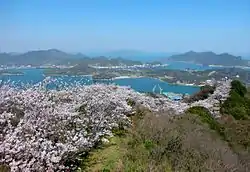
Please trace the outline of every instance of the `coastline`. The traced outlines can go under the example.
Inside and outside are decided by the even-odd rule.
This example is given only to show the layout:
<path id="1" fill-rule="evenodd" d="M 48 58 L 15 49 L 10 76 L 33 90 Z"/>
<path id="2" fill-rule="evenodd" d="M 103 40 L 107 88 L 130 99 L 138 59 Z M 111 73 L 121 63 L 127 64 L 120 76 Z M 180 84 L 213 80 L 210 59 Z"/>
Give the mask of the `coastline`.
<path id="1" fill-rule="evenodd" d="M 170 61 L 173 62 L 177 62 L 189 64 L 193 64 L 201 66 L 203 66 L 203 64 L 193 62 L 189 61 Z"/>
<path id="2" fill-rule="evenodd" d="M 167 81 L 164 80 L 159 77 L 142 76 L 134 75 L 128 76 L 130 75 L 123 75 L 121 76 L 113 77 L 112 80 L 126 79 L 133 78 L 150 78 L 160 80 L 162 82 L 168 83 L 170 85 L 177 85 L 184 86 L 199 87 L 203 85 L 197 85 L 193 83 L 182 83 Z M 41 74 L 45 77 L 93 77 L 93 75 L 89 74 L 68 74 L 46 73 Z M 21 76 L 25 74 L 21 73 L 9 73 L 5 72 L 7 73 L 0 73 L 0 76 Z M 104 77 L 103 79 L 99 79 L 102 80 L 106 80 Z M 34 68 L 37 69 L 39 68 Z"/>
<path id="3" fill-rule="evenodd" d="M 0 76 L 23 76 L 25 74 L 21 73 L 15 74 L 16 73 L 0 73 Z"/>
<path id="4" fill-rule="evenodd" d="M 197 85 L 193 83 L 192 84 L 184 83 L 171 83 L 167 82 L 168 84 L 173 85 L 186 86 L 198 87 L 205 86 L 201 84 Z M 166 82 L 165 80 L 164 82 Z"/>
<path id="5" fill-rule="evenodd" d="M 209 67 L 213 67 L 222 68 L 235 68 L 246 69 L 250 69 L 250 66 L 232 66 L 218 65 L 212 64 L 210 65 L 209 66 Z"/>
<path id="6" fill-rule="evenodd" d="M 122 79 L 135 78 L 141 78 L 146 76 L 119 76 L 117 77 L 112 78 L 113 80 Z"/>
<path id="7" fill-rule="evenodd" d="M 76 74 L 72 75 L 74 74 L 70 75 L 71 74 L 43 74 L 43 76 L 48 77 L 92 77 L 92 75 L 84 75 L 78 74 L 80 75 Z"/>
<path id="8" fill-rule="evenodd" d="M 176 83 L 178 82 L 174 83 L 169 82 L 162 80 L 164 79 L 159 78 L 155 78 L 155 79 L 159 79 L 160 81 L 165 82 L 171 85 L 177 85 L 184 86 L 188 86 L 199 87 L 204 86 L 202 84 L 196 85 L 198 84 L 190 83 L 192 84 L 186 83 Z"/>

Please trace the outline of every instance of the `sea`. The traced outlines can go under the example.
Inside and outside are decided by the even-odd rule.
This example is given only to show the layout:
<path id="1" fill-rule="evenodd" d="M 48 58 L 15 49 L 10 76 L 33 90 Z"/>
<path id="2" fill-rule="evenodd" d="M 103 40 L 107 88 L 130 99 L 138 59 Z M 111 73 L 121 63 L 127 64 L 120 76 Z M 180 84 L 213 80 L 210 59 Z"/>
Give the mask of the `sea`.
<path id="1" fill-rule="evenodd" d="M 160 93 L 160 89 L 163 92 L 170 92 L 180 94 L 189 94 L 189 95 L 193 94 L 199 90 L 199 86 L 191 86 L 171 84 L 154 78 L 143 77 L 141 78 L 128 78 L 116 79 L 112 81 L 112 84 L 123 86 L 128 86 L 136 91 L 141 92 L 153 92 L 153 88 L 156 93 Z M 43 69 L 31 68 L 24 69 L 12 69 L 16 71 L 20 71 L 24 73 L 23 75 L 8 75 L 0 76 L 0 80 L 6 82 L 12 83 L 17 86 L 29 85 L 33 85 L 40 82 L 44 80 L 45 78 L 43 71 Z M 58 87 L 58 85 L 69 86 L 74 86 L 75 84 L 88 85 L 94 84 L 91 76 L 53 76 L 51 77 L 54 82 L 50 82 L 49 88 L 53 89 Z M 195 70 L 201 70 L 212 69 L 208 66 L 204 66 L 197 64 L 188 63 L 180 62 L 172 62 L 165 68 L 170 69 L 175 69 L 184 70 L 188 69 Z"/>

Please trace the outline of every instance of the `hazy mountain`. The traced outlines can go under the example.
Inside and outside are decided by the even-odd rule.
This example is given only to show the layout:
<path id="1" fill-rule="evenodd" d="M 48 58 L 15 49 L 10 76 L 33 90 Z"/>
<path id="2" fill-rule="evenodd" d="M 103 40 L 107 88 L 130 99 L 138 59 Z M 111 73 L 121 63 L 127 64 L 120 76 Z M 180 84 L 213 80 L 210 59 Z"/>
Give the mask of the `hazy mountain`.
<path id="1" fill-rule="evenodd" d="M 213 52 L 198 52 L 190 51 L 182 54 L 174 55 L 173 55 L 167 58 L 165 58 L 161 59 L 162 62 L 173 61 L 183 61 L 188 62 L 197 63 L 205 65 L 209 65 L 212 64 L 216 65 L 233 66 L 241 65 L 242 66 L 247 66 L 248 64 L 248 60 L 245 60 L 243 59 L 239 56 L 235 56 L 227 53 L 217 54 Z"/>
<path id="2" fill-rule="evenodd" d="M 21 54 L 5 53 L 1 53 L 0 56 L 0 64 L 9 65 L 35 65 L 54 64 L 64 64 L 72 58 L 73 58 L 73 56 L 59 50 L 53 49 L 48 49 L 50 50 L 45 50 L 31 51 Z"/>
<path id="3" fill-rule="evenodd" d="M 69 64 L 73 65 L 80 64 L 107 66 L 114 65 L 128 65 L 141 64 L 141 62 L 137 61 L 127 60 L 129 59 L 116 58 L 110 59 L 103 56 L 92 58 L 90 58 L 85 55 L 80 53 L 74 54 L 67 53 L 56 49 L 50 49 L 48 50 L 30 51 L 22 54 L 4 53 L 0 53 L 0 64 L 3 65 L 36 65 L 34 66 L 53 64 L 57 65 L 62 64 Z"/>

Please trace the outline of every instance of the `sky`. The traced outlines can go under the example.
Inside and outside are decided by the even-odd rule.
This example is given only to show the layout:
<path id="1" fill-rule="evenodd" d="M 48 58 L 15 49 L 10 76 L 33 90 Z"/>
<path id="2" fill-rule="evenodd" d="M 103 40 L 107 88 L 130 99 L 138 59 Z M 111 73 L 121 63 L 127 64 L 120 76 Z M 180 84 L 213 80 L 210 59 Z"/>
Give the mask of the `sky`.
<path id="1" fill-rule="evenodd" d="M 236 54 L 250 54 L 250 0 L 41 0 L 0 0 L 0 52 L 23 52 L 32 50 L 56 48 L 68 52 L 93 52 L 97 51 L 130 50 L 137 50 L 151 52 L 184 52 L 192 50 L 197 51 L 212 51 L 220 53 L 225 52 Z"/>

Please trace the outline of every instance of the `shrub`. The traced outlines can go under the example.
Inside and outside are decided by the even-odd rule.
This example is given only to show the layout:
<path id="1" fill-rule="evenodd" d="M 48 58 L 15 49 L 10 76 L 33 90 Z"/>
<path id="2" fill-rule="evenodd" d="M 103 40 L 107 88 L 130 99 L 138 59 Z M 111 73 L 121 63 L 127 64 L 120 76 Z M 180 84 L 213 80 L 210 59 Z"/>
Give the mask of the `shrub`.
<path id="1" fill-rule="evenodd" d="M 124 171 L 200 171 L 213 171 L 219 169 L 223 171 L 231 170 L 234 168 L 241 168 L 241 165 L 237 161 L 237 155 L 228 149 L 228 145 L 219 138 L 221 137 L 216 137 L 206 126 L 202 120 L 204 120 L 209 123 L 215 128 L 219 125 L 209 117 L 204 109 L 199 107 L 196 107 L 189 110 L 200 114 L 201 120 L 194 115 L 189 114 L 179 117 L 169 117 L 169 115 L 162 115 L 158 117 L 152 114 L 147 114 L 141 119 L 135 119 L 134 122 L 135 127 L 131 129 L 127 136 L 128 141 L 125 145 L 126 149 L 126 153 L 122 160 Z M 222 154 L 225 157 L 221 157 Z"/>
<path id="2" fill-rule="evenodd" d="M 250 135 L 248 131 L 250 131 L 250 120 L 247 118 L 243 118 L 239 115 L 244 114 L 244 107 L 241 108 L 237 107 L 232 108 L 232 111 L 235 110 L 235 114 L 239 114 L 238 119 L 242 118 L 243 119 L 241 120 L 234 120 L 238 118 L 236 116 L 230 118 L 230 116 L 224 115 L 223 115 L 221 119 L 217 121 L 211 115 L 208 110 L 203 107 L 193 107 L 188 109 L 189 114 L 190 113 L 199 115 L 201 117 L 201 121 L 207 123 L 211 129 L 215 130 L 222 138 L 222 139 L 226 141 L 234 148 L 240 146 L 242 146 L 247 149 L 250 145 Z"/>
<path id="3" fill-rule="evenodd" d="M 95 156 L 99 159 L 95 160 L 96 164 L 93 168 L 89 167 L 88 169 L 96 169 L 93 171 L 101 171 L 105 170 L 116 171 L 188 171 L 192 172 L 199 171 L 247 171 L 249 160 L 249 156 L 240 151 L 236 153 L 228 145 L 232 146 L 236 144 L 249 145 L 249 138 L 248 134 L 250 129 L 250 122 L 242 124 L 243 121 L 237 121 L 232 118 L 223 119 L 224 123 L 220 121 L 217 121 L 211 117 L 207 109 L 200 107 L 193 107 L 188 110 L 188 113 L 182 116 L 171 116 L 168 114 L 162 114 L 158 116 L 147 111 L 140 110 L 140 114 L 144 114 L 137 117 L 136 115 L 132 117 L 133 121 L 133 126 L 126 132 L 124 137 L 117 137 L 120 141 L 105 149 L 100 149 Z M 228 142 L 224 142 L 215 131 L 219 131 L 223 128 L 223 133 Z M 105 159 L 98 157 L 108 155 Z"/>
<path id="4" fill-rule="evenodd" d="M 245 107 L 243 106 L 233 106 L 235 107 L 231 107 L 228 111 L 229 111 L 228 114 L 231 114 L 236 120 L 240 120 L 243 119 L 243 120 L 247 119 L 247 111 Z"/>
<path id="5" fill-rule="evenodd" d="M 120 137 L 125 136 L 126 132 L 127 131 L 123 128 L 119 127 L 115 128 L 113 128 L 112 131 L 113 135 Z"/>
<path id="6" fill-rule="evenodd" d="M 217 131 L 220 135 L 224 137 L 223 131 L 224 129 L 212 116 L 208 110 L 209 109 L 203 108 L 205 107 L 195 106 L 197 107 L 192 107 L 187 110 L 187 112 L 201 116 L 200 117 L 202 122 L 207 123 L 211 129 Z"/>
<path id="7" fill-rule="evenodd" d="M 247 90 L 245 86 L 241 84 L 241 82 L 236 80 L 234 81 L 232 81 L 231 86 L 230 96 L 223 104 L 221 110 L 222 113 L 225 114 L 232 115 L 236 120 L 247 119 L 250 114 L 250 100 L 249 98 L 245 96 L 247 92 Z"/>
<path id="8" fill-rule="evenodd" d="M 229 105 L 228 109 L 230 109 L 231 114 L 235 114 L 233 115 L 223 115 L 219 120 L 215 120 L 215 119 L 211 117 L 211 114 L 209 114 L 208 110 L 202 107 L 193 107 L 189 109 L 188 110 L 189 113 L 196 114 L 200 116 L 201 117 L 201 121 L 207 123 L 211 129 L 215 130 L 222 138 L 222 139 L 226 141 L 233 151 L 237 153 L 239 162 L 246 168 L 250 168 L 250 163 L 249 165 L 250 157 L 249 151 L 250 145 L 250 119 L 243 115 L 247 113 L 245 107 L 240 107 L 236 106 L 230 107 Z M 228 103 L 232 103 L 230 100 Z M 238 103 L 236 102 L 232 102 L 236 104 Z"/>
<path id="9" fill-rule="evenodd" d="M 208 98 L 210 94 L 213 94 L 215 90 L 215 87 L 213 86 L 206 85 L 201 87 L 200 86 L 200 91 L 196 93 L 187 99 L 185 101 L 189 103 L 195 102 L 196 101 L 203 100 Z"/>
<path id="10" fill-rule="evenodd" d="M 236 91 L 236 94 L 237 92 L 240 96 L 244 97 L 244 96 L 247 92 L 247 90 L 245 86 L 239 81 L 237 80 L 235 80 L 231 82 L 232 90 Z"/>
<path id="11" fill-rule="evenodd" d="M 131 99 L 127 99 L 127 104 L 130 106 L 135 106 L 136 104 L 136 102 L 135 101 Z"/>
<path id="12" fill-rule="evenodd" d="M 0 172 L 10 172 L 10 168 L 6 165 L 1 165 L 0 163 Z"/>
<path id="13" fill-rule="evenodd" d="M 207 85 L 200 87 L 200 89 L 201 91 L 210 92 L 208 93 L 213 94 L 215 90 L 216 87 L 214 86 Z"/>

